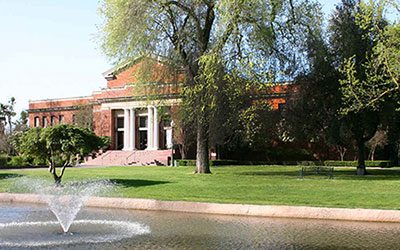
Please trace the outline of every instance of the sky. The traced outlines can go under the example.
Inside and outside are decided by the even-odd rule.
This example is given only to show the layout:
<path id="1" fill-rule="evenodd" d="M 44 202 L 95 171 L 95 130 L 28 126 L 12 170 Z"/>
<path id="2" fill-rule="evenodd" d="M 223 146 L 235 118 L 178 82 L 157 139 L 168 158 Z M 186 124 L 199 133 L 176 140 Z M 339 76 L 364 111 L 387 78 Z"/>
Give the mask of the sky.
<path id="1" fill-rule="evenodd" d="M 16 109 L 18 113 L 27 108 L 29 100 L 82 96 L 90 95 L 94 91 L 106 86 L 106 82 L 101 73 L 113 67 L 100 50 L 96 34 L 98 33 L 97 26 L 102 22 L 97 12 L 99 1 L 95 0 L 0 0 L 0 29 L 1 33 L 0 42 L 0 103 L 5 103 L 13 96 L 17 100 Z M 329 13 L 339 0 L 320 0 L 322 6 L 325 13 Z"/>

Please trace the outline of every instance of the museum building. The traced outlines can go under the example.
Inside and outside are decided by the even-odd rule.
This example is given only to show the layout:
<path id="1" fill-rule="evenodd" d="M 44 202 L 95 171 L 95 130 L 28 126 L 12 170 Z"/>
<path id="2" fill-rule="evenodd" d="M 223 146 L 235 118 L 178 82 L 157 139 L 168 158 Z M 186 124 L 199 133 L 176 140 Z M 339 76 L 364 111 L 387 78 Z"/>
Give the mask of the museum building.
<path id="1" fill-rule="evenodd" d="M 107 86 L 99 91 L 94 92 L 87 96 L 29 101 L 29 127 L 46 127 L 62 123 L 73 124 L 77 122 L 78 116 L 81 120 L 82 114 L 92 120 L 91 124 L 94 132 L 100 136 L 107 136 L 111 138 L 111 144 L 109 150 L 101 156 L 88 162 L 89 165 L 168 165 L 173 157 L 173 122 L 168 114 L 179 107 L 180 100 L 180 91 L 184 77 L 183 70 L 172 69 L 163 59 L 157 57 L 140 57 L 125 65 L 105 71 L 103 75 L 107 82 Z M 292 91 L 293 85 L 289 84 L 282 84 L 272 87 L 269 95 L 265 97 L 274 109 L 281 109 L 286 102 L 287 95 Z M 142 79 L 150 79 L 145 83 Z M 143 72 L 147 72 L 145 77 Z"/>

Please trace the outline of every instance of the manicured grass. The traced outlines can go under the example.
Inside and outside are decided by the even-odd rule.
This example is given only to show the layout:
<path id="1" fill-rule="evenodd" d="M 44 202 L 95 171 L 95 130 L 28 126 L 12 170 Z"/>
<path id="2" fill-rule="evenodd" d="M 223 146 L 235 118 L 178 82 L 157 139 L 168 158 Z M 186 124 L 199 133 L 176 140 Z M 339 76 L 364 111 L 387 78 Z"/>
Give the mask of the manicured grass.
<path id="1" fill-rule="evenodd" d="M 64 181 L 90 179 L 108 179 L 116 183 L 117 187 L 110 196 L 142 198 L 150 198 L 164 200 L 177 200 L 210 202 L 282 205 L 296 205 L 361 208 L 400 209 L 400 168 L 382 169 L 371 169 L 371 175 L 363 177 L 355 176 L 355 168 L 339 168 L 335 170 L 333 179 L 328 179 L 322 176 L 314 176 L 303 179 L 298 178 L 300 167 L 284 166 L 229 166 L 212 168 L 213 175 L 194 175 L 192 167 L 123 167 L 101 168 L 77 168 L 67 169 Z M 30 170 L 6 170 L 0 171 L 0 192 L 16 192 L 14 181 L 21 176 L 26 175 L 51 179 L 46 169 Z"/>

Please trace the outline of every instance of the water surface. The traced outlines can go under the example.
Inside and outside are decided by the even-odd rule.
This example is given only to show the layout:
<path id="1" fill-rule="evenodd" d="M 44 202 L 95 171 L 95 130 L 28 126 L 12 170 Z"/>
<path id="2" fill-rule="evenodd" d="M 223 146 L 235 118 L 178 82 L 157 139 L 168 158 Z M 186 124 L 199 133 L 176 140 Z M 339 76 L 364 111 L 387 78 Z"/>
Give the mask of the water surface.
<path id="1" fill-rule="evenodd" d="M 14 227 L 5 229 L 0 227 L 0 249 L 28 249 L 22 245 L 14 246 L 2 246 L 1 242 L 11 239 L 20 243 L 40 237 L 40 241 L 47 240 L 53 245 L 36 246 L 32 249 L 179 249 L 400 249 L 400 223 L 370 223 L 314 220 L 266 218 L 234 216 L 220 216 L 183 213 L 101 209 L 84 208 L 77 216 L 78 223 L 71 224 L 70 234 L 63 234 L 60 226 L 49 223 L 44 226 L 41 222 L 57 221 L 54 215 L 44 206 L 17 204 L 0 204 L 0 225 L 13 222 L 23 223 L 28 222 L 38 222 L 41 226 L 29 228 Z M 84 221 L 126 222 L 133 227 L 124 228 L 124 225 L 102 224 L 85 225 Z M 82 242 L 89 237 L 93 237 L 94 241 Z M 129 234 L 129 230 L 138 230 L 141 232 Z M 121 236 L 116 238 L 110 236 Z"/>

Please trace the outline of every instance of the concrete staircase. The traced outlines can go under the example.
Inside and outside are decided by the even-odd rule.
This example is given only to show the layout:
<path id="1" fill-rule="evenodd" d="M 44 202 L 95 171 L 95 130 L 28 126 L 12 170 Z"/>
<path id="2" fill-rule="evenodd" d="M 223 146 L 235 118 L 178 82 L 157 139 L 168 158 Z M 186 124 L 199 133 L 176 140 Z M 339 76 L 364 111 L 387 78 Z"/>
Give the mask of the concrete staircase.
<path id="1" fill-rule="evenodd" d="M 168 158 L 172 156 L 171 150 L 146 150 L 128 151 L 110 150 L 99 156 L 93 159 L 90 158 L 80 166 L 159 166 L 168 165 Z"/>

